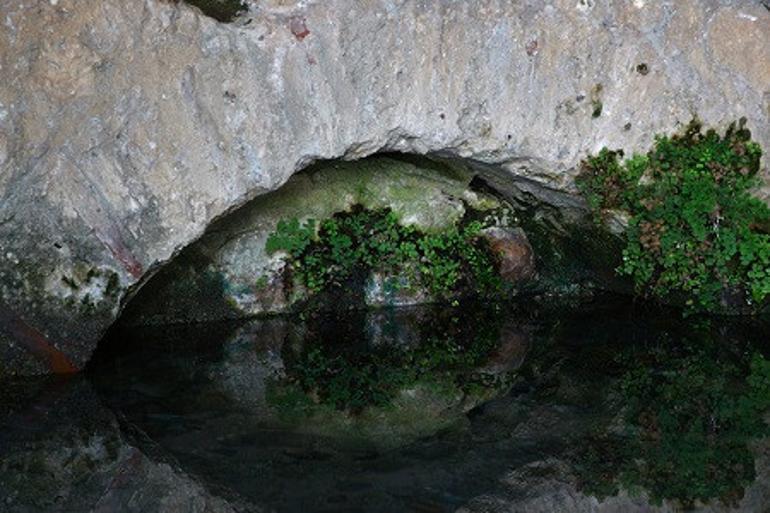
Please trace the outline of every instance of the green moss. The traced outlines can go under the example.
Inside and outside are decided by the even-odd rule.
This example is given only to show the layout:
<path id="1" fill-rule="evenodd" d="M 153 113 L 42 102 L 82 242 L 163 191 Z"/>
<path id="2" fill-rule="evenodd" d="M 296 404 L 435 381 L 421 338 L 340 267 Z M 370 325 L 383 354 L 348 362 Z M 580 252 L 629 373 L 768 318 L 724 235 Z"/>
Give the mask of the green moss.
<path id="1" fill-rule="evenodd" d="M 94 306 L 94 305 L 91 299 L 90 294 L 86 294 L 81 298 L 80 302 L 82 306 L 86 311 L 90 311 Z"/>
<path id="2" fill-rule="evenodd" d="M 269 284 L 269 279 L 268 277 L 263 275 L 258 278 L 255 282 L 255 288 L 258 290 L 262 290 L 266 288 Z"/>
<path id="3" fill-rule="evenodd" d="M 770 236 L 759 228 L 770 219 L 770 209 L 750 192 L 756 185 L 761 151 L 742 122 L 737 128 L 734 124 L 722 136 L 711 130 L 703 134 L 700 125 L 693 121 L 682 135 L 656 137 L 655 147 L 646 155 L 638 155 L 621 162 L 623 152 L 605 150 L 585 160 L 576 182 L 600 220 L 602 209 L 622 209 L 630 214 L 623 260 L 617 271 L 634 279 L 638 292 L 660 298 L 683 297 L 690 310 L 714 311 L 720 307 L 726 291 L 736 291 L 747 308 L 763 302 L 770 293 Z"/>
<path id="4" fill-rule="evenodd" d="M 602 84 L 596 84 L 592 89 L 591 93 L 591 97 L 592 117 L 596 118 L 600 117 L 603 109 L 603 104 L 601 100 L 601 95 L 603 88 Z"/>
<path id="5" fill-rule="evenodd" d="M 419 283 L 437 297 L 448 297 L 470 288 L 480 295 L 491 295 L 501 291 L 502 283 L 498 277 L 495 260 L 489 248 L 479 237 L 484 224 L 476 221 L 460 226 L 452 226 L 435 233 L 426 233 L 412 226 L 402 226 L 392 210 L 368 210 L 358 207 L 349 212 L 340 213 L 319 223 L 312 219 L 302 223 L 294 219 L 279 222 L 277 229 L 267 240 L 266 249 L 269 253 L 284 251 L 288 254 L 292 273 L 310 292 L 319 292 L 325 289 L 347 286 L 351 278 L 368 274 L 374 270 L 389 273 L 406 273 L 409 283 Z"/>
<path id="6" fill-rule="evenodd" d="M 105 294 L 109 297 L 115 297 L 120 291 L 120 282 L 119 277 L 117 273 L 110 271 L 109 276 L 105 290 Z"/>
<path id="7" fill-rule="evenodd" d="M 79 288 L 78 284 L 71 278 L 67 276 L 62 276 L 61 281 L 68 287 L 75 291 L 77 291 Z"/>
<path id="8" fill-rule="evenodd" d="M 324 219 L 358 205 L 371 210 L 389 208 L 402 223 L 416 226 L 425 231 L 437 231 L 455 223 L 464 216 L 463 202 L 458 199 L 466 196 L 472 175 L 458 170 L 435 164 L 430 168 L 417 167 L 411 162 L 390 157 L 374 157 L 352 162 L 338 162 L 318 164 L 291 178 L 284 187 L 254 203 L 253 218 L 276 222 L 282 219 Z M 488 199 L 479 195 L 479 203 Z"/>
<path id="9" fill-rule="evenodd" d="M 598 100 L 594 100 L 593 102 L 592 100 L 592 118 L 596 118 L 600 117 L 603 109 L 603 104 L 602 102 Z"/>

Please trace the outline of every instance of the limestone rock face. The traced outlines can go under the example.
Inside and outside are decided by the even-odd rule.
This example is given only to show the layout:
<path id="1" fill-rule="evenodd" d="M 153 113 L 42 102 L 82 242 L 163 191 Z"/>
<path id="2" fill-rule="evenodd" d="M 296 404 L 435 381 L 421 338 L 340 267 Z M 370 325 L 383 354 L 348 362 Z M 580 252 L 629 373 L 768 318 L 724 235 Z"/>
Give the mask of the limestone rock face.
<path id="1" fill-rule="evenodd" d="M 212 221 L 261 194 L 278 188 L 295 172 L 322 158 L 356 159 L 383 150 L 465 159 L 514 191 L 537 196 L 564 209 L 581 207 L 572 196 L 574 168 L 582 157 L 605 146 L 644 151 L 656 133 L 672 131 L 696 115 L 707 125 L 720 127 L 744 115 L 759 144 L 770 149 L 770 15 L 760 0 L 685 0 L 669 3 L 636 0 L 627 2 L 478 0 L 473 2 L 398 0 L 266 0 L 253 4 L 250 14 L 230 24 L 221 23 L 184 4 L 156 0 L 44 1 L 0 0 L 0 281 L 0 374 L 29 374 L 80 369 L 135 287 L 201 234 Z"/>

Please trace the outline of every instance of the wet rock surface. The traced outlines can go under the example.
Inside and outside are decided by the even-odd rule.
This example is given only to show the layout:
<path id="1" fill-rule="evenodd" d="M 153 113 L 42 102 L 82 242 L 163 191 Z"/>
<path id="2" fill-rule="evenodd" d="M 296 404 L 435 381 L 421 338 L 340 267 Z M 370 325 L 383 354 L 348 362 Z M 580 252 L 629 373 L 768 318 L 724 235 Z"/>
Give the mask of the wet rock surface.
<path id="1" fill-rule="evenodd" d="M 333 2 L 257 2 L 249 15 L 224 24 L 183 3 L 136 0 L 21 2 L 3 1 L 3 29 L 0 33 L 0 286 L 3 329 L 0 333 L 0 373 L 33 374 L 83 365 L 133 289 L 202 233 L 215 219 L 286 182 L 290 175 L 319 159 L 363 157 L 379 151 L 398 151 L 465 160 L 502 183 L 510 194 L 529 194 L 567 213 L 582 208 L 573 195 L 572 175 L 582 156 L 603 146 L 643 152 L 656 133 L 670 132 L 696 115 L 715 128 L 744 116 L 762 147 L 770 147 L 768 96 L 768 12 L 763 2 L 694 0 L 679 2 L 515 2 L 488 0 L 479 3 L 337 0 Z"/>
<path id="2" fill-rule="evenodd" d="M 493 227 L 484 231 L 483 236 L 488 242 L 493 253 L 498 257 L 500 267 L 499 271 L 502 278 L 512 284 L 520 284 L 535 277 L 536 270 L 534 250 L 530 244 L 525 232 L 520 228 L 509 228 Z"/>

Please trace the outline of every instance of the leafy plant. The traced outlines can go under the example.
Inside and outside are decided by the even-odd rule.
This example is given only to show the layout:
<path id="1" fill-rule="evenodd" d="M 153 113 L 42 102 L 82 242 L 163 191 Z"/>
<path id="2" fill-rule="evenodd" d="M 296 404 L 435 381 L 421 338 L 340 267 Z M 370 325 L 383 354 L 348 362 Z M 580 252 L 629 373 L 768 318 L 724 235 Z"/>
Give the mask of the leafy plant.
<path id="1" fill-rule="evenodd" d="M 461 226 L 453 226 L 437 233 L 425 233 L 412 226 L 402 226 L 391 210 L 368 210 L 358 207 L 349 212 L 341 213 L 321 222 L 316 233 L 316 225 L 313 219 L 301 224 L 297 219 L 281 221 L 276 230 L 267 240 L 266 249 L 269 253 L 284 251 L 288 253 L 292 272 L 312 293 L 329 288 L 345 286 L 353 276 L 374 270 L 407 275 L 412 281 L 425 287 L 437 296 L 448 296 L 465 287 L 482 294 L 491 294 L 499 291 L 502 285 L 496 271 L 496 262 L 488 247 L 479 237 L 484 224 L 474 221 Z"/>
<path id="2" fill-rule="evenodd" d="M 713 130 L 702 133 L 700 124 L 693 121 L 681 135 L 656 137 L 655 147 L 645 156 L 637 155 L 622 162 L 623 152 L 604 150 L 583 162 L 577 184 L 599 220 L 603 209 L 622 209 L 631 215 L 626 235 L 627 243 L 618 272 L 633 278 L 639 292 L 662 298 L 675 294 L 683 296 L 690 310 L 716 311 L 726 291 L 742 293 L 748 306 L 760 303 L 770 294 L 770 235 L 762 229 L 770 220 L 770 209 L 760 200 L 752 196 L 751 191 L 758 183 L 757 175 L 761 153 L 742 120 L 738 126 L 732 125 L 722 136 Z"/>
<path id="3" fill-rule="evenodd" d="M 290 256 L 295 257 L 300 256 L 310 244 L 315 236 L 316 224 L 315 220 L 310 219 L 301 224 L 296 218 L 289 220 L 282 220 L 278 222 L 276 231 L 269 236 L 266 242 L 266 252 L 271 253 L 279 251 L 286 251 Z"/>

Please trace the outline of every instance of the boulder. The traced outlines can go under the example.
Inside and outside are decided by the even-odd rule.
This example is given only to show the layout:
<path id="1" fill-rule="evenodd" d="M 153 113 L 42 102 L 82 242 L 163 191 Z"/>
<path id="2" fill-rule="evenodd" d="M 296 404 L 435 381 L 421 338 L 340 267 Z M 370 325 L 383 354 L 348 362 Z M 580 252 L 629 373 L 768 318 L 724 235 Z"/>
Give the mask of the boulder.
<path id="1" fill-rule="evenodd" d="M 482 235 L 487 241 L 492 251 L 498 258 L 500 276 L 508 283 L 515 284 L 530 280 L 536 275 L 535 254 L 524 231 L 520 228 L 491 227 L 485 230 Z"/>

